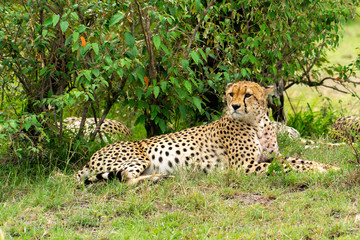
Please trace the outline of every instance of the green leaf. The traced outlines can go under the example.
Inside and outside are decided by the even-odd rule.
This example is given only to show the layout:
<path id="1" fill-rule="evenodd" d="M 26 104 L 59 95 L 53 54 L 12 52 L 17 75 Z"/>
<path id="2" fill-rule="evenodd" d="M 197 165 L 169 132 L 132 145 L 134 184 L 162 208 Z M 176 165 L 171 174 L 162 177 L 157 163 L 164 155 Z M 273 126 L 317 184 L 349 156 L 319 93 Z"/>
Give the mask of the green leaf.
<path id="1" fill-rule="evenodd" d="M 144 109 L 149 110 L 149 106 L 147 102 L 141 101 L 137 101 L 138 105 L 137 103 L 138 107 L 138 109 Z"/>
<path id="2" fill-rule="evenodd" d="M 248 62 L 249 58 L 248 54 L 247 56 L 246 54 L 242 59 L 241 63 L 244 65 Z"/>
<path id="3" fill-rule="evenodd" d="M 183 60 L 180 60 L 181 64 L 184 69 L 188 68 L 189 64 L 189 61 L 185 59 L 181 59 Z"/>
<path id="4" fill-rule="evenodd" d="M 62 33 L 65 33 L 69 25 L 70 24 L 66 21 L 61 21 L 60 24 L 60 26 Z"/>
<path id="5" fill-rule="evenodd" d="M 45 28 L 42 33 L 42 36 L 45 37 L 46 37 L 46 36 L 48 32 L 47 28 L 46 30 Z"/>
<path id="6" fill-rule="evenodd" d="M 156 49 L 158 50 L 161 44 L 161 40 L 160 36 L 154 36 L 153 39 L 154 44 Z"/>
<path id="7" fill-rule="evenodd" d="M 118 13 L 114 15 L 111 19 L 109 23 L 109 25 L 110 27 L 116 24 L 122 19 L 123 19 L 125 15 L 122 14 L 122 13 Z"/>
<path id="8" fill-rule="evenodd" d="M 40 72 L 40 76 L 41 76 L 47 71 L 48 67 L 47 66 L 43 66 L 45 67 L 41 69 Z"/>
<path id="9" fill-rule="evenodd" d="M 53 22 L 53 16 L 49 17 L 48 20 L 47 18 L 43 24 L 43 26 L 47 26 L 52 24 Z"/>
<path id="10" fill-rule="evenodd" d="M 55 15 L 52 17 L 52 22 L 54 28 L 58 22 L 60 18 L 60 15 Z"/>
<path id="11" fill-rule="evenodd" d="M 135 91 L 135 93 L 139 100 L 141 100 L 143 94 L 143 90 L 141 88 L 137 88 Z"/>
<path id="12" fill-rule="evenodd" d="M 203 50 L 200 48 L 198 50 L 204 60 L 207 61 L 207 57 Z"/>
<path id="13" fill-rule="evenodd" d="M 98 55 L 99 55 L 99 47 L 97 43 L 92 43 L 92 47 L 95 54 Z"/>
<path id="14" fill-rule="evenodd" d="M 167 85 L 168 87 L 168 82 L 166 81 L 162 81 L 160 82 L 161 90 L 166 93 Z"/>
<path id="15" fill-rule="evenodd" d="M 184 86 L 189 93 L 191 94 L 192 92 L 192 85 L 190 81 L 186 80 L 184 82 Z"/>
<path id="16" fill-rule="evenodd" d="M 184 120 L 186 120 L 187 110 L 187 106 L 185 105 L 180 105 L 179 107 L 181 118 Z"/>
<path id="17" fill-rule="evenodd" d="M 243 77 L 247 77 L 248 75 L 248 74 L 245 68 L 242 68 L 241 71 L 241 73 Z"/>
<path id="18" fill-rule="evenodd" d="M 81 48 L 80 51 L 81 55 L 85 55 L 86 52 L 90 49 L 91 45 L 92 44 L 86 44 L 86 46 Z"/>
<path id="19" fill-rule="evenodd" d="M 99 77 L 100 73 L 99 69 L 92 69 L 91 71 L 93 75 L 96 75 L 94 76 Z"/>
<path id="20" fill-rule="evenodd" d="M 126 44 L 130 47 L 133 47 L 135 43 L 135 40 L 133 36 L 130 32 L 126 32 L 124 35 L 125 40 Z"/>
<path id="21" fill-rule="evenodd" d="M 192 101 L 199 111 L 202 112 L 203 110 L 201 104 L 202 103 L 201 99 L 200 99 L 197 97 L 192 97 Z"/>
<path id="22" fill-rule="evenodd" d="M 77 42 L 73 44 L 72 47 L 72 52 L 73 52 L 79 49 L 79 45 L 80 47 L 79 42 L 78 44 Z"/>
<path id="23" fill-rule="evenodd" d="M 84 32 L 86 30 L 86 26 L 85 26 L 81 24 L 82 25 L 80 25 L 77 27 L 77 31 L 80 33 Z"/>
<path id="24" fill-rule="evenodd" d="M 145 98 L 148 98 L 153 92 L 153 88 L 152 87 L 148 87 L 148 89 L 145 94 Z"/>
<path id="25" fill-rule="evenodd" d="M 171 55 L 171 53 L 168 49 L 164 44 L 161 44 L 162 51 L 163 50 L 166 54 L 167 55 Z"/>
<path id="26" fill-rule="evenodd" d="M 157 105 L 151 105 L 151 111 L 150 115 L 151 119 L 155 120 L 156 124 L 159 120 L 159 118 L 157 116 L 160 111 L 160 107 Z M 158 119 L 155 119 L 156 118 Z"/>
<path id="27" fill-rule="evenodd" d="M 155 98 L 157 98 L 160 92 L 160 88 L 158 86 L 154 86 L 153 91 Z"/>
<path id="28" fill-rule="evenodd" d="M 257 60 L 256 59 L 253 55 L 249 54 L 248 56 L 251 63 L 254 64 L 255 64 Z"/>
<path id="29" fill-rule="evenodd" d="M 65 46 L 68 46 L 66 45 L 70 44 L 71 40 L 72 42 L 72 37 L 74 36 L 70 35 L 66 38 L 65 42 Z"/>
<path id="30" fill-rule="evenodd" d="M 166 131 L 166 125 L 164 120 L 162 119 L 160 119 L 159 122 L 159 124 L 158 124 L 160 128 L 163 133 Z"/>
<path id="31" fill-rule="evenodd" d="M 117 71 L 116 71 L 120 78 L 122 78 L 124 74 L 124 72 L 122 68 L 118 68 Z"/>
<path id="32" fill-rule="evenodd" d="M 226 81 L 226 82 L 230 82 L 230 77 L 228 72 L 224 72 L 223 75 L 224 73 L 224 77 Z"/>
<path id="33" fill-rule="evenodd" d="M 73 43 L 77 42 L 79 38 L 79 32 L 73 32 Z"/>
<path id="34" fill-rule="evenodd" d="M 146 73 L 145 74 L 145 70 L 142 66 L 138 66 L 136 69 L 136 76 L 142 81 L 143 81 Z"/>
<path id="35" fill-rule="evenodd" d="M 106 55 L 104 59 L 106 63 L 110 66 L 114 63 L 113 62 L 111 58 L 112 57 L 107 56 Z"/>
<path id="36" fill-rule="evenodd" d="M 199 62 L 200 58 L 199 54 L 195 51 L 191 51 L 190 54 L 192 58 L 195 62 L 197 65 Z"/>
<path id="37" fill-rule="evenodd" d="M 88 81 L 91 81 L 92 77 L 91 76 L 91 71 L 89 70 L 85 70 L 84 73 L 85 76 Z"/>
<path id="38" fill-rule="evenodd" d="M 275 75 L 277 74 L 277 69 L 274 67 L 272 67 L 271 70 L 272 74 Z"/>
<path id="39" fill-rule="evenodd" d="M 27 132 L 32 125 L 31 121 L 27 121 L 22 124 L 22 129 L 25 129 Z"/>
<path id="40" fill-rule="evenodd" d="M 180 87 L 180 85 L 178 79 L 173 77 L 170 77 L 170 80 L 172 84 L 178 87 Z"/>
<path id="41" fill-rule="evenodd" d="M 195 0 L 195 8 L 197 12 L 199 11 L 201 2 L 199 1 L 201 0 Z"/>
<path id="42" fill-rule="evenodd" d="M 145 124 L 145 118 L 146 120 L 145 115 L 140 115 L 136 120 L 134 125 L 140 124 L 143 125 Z"/>
<path id="43" fill-rule="evenodd" d="M 79 18 L 76 12 L 72 12 L 71 15 L 72 18 L 77 21 L 78 19 L 79 21 Z"/>

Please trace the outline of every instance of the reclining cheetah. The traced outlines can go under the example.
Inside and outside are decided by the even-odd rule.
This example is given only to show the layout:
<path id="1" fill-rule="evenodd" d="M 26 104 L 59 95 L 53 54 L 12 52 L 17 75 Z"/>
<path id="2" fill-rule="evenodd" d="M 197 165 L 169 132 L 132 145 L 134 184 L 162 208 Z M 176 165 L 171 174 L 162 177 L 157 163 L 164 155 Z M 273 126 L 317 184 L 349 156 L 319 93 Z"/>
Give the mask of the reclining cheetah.
<path id="1" fill-rule="evenodd" d="M 360 117 L 358 116 L 346 116 L 340 118 L 336 120 L 334 124 L 333 124 L 329 134 L 332 139 L 338 141 L 344 141 L 346 142 L 358 140 L 360 139 Z"/>
<path id="2" fill-rule="evenodd" d="M 266 98 L 273 88 L 264 88 L 253 82 L 244 81 L 228 84 L 226 89 L 227 113 L 220 119 L 208 124 L 187 129 L 177 132 L 133 142 L 118 142 L 107 146 L 99 150 L 91 157 L 90 161 L 77 175 L 79 182 L 91 183 L 103 179 L 117 178 L 128 183 L 136 183 L 146 178 L 152 178 L 152 180 L 173 172 L 177 169 L 192 165 L 206 172 L 216 168 L 231 168 L 238 171 L 248 173 L 265 173 L 268 169 L 272 156 L 276 155 L 280 157 L 275 134 L 268 119 L 265 114 Z M 294 158 L 284 158 L 283 163 L 285 171 L 289 171 L 289 166 L 301 171 L 306 170 L 325 171 L 331 167 L 326 165 Z"/>
<path id="3" fill-rule="evenodd" d="M 283 123 L 274 121 L 271 121 L 271 124 L 274 129 L 274 130 L 277 134 L 286 135 L 290 138 L 293 139 L 301 138 L 300 137 L 300 133 L 294 128 L 290 127 Z"/>
<path id="4" fill-rule="evenodd" d="M 318 143 L 333 147 L 336 146 L 346 145 L 346 143 L 359 141 L 360 139 L 360 116 L 345 116 L 338 119 L 337 119 L 333 125 L 332 125 L 328 135 L 331 139 L 335 141 L 335 143 L 327 142 L 317 142 Z M 316 145 L 316 141 L 305 139 L 300 138 L 301 142 L 311 145 L 306 145 L 305 148 L 317 148 L 320 146 Z"/>
<path id="5" fill-rule="evenodd" d="M 110 137 L 116 134 L 120 135 L 122 137 L 130 137 L 131 135 L 130 129 L 124 124 L 115 120 L 109 119 L 105 119 L 100 127 L 100 133 L 105 133 L 109 135 Z M 82 117 L 68 117 L 68 118 L 63 119 L 65 128 L 71 131 L 77 132 L 79 130 Z M 94 118 L 86 118 L 84 129 L 85 136 L 89 136 L 94 130 L 96 123 Z"/>

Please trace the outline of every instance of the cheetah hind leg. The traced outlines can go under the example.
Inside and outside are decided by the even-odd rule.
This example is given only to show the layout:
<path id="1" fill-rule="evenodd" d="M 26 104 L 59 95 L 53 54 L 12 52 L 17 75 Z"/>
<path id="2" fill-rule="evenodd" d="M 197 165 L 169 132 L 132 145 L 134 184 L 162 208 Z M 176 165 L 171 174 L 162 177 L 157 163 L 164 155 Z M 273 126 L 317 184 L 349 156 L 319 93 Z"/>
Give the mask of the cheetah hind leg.
<path id="1" fill-rule="evenodd" d="M 162 179 L 169 178 L 174 178 L 174 176 L 166 174 L 157 174 L 147 175 L 135 177 L 133 175 L 126 171 L 121 171 L 121 170 L 115 173 L 113 172 L 108 172 L 98 173 L 95 175 L 90 176 L 90 170 L 88 166 L 85 166 L 78 174 L 78 179 L 77 181 L 79 185 L 85 184 L 86 185 L 92 184 L 102 180 L 111 180 L 115 177 L 121 181 L 125 181 L 126 183 L 130 185 L 134 185 L 146 181 L 144 180 L 149 180 L 153 183 L 157 183 L 158 182 Z"/>
<path id="2" fill-rule="evenodd" d="M 84 182 L 86 185 L 92 183 L 94 183 L 101 180 L 111 180 L 115 177 L 121 181 L 124 181 L 126 184 L 131 185 L 135 185 L 146 181 L 147 180 L 152 181 L 150 182 L 154 184 L 157 183 L 162 179 L 170 178 L 174 178 L 174 176 L 165 174 L 156 174 L 133 177 L 132 174 L 128 174 L 128 172 L 124 171 L 120 171 L 115 174 L 112 172 L 103 173 L 95 174 L 97 175 L 91 177 Z"/>

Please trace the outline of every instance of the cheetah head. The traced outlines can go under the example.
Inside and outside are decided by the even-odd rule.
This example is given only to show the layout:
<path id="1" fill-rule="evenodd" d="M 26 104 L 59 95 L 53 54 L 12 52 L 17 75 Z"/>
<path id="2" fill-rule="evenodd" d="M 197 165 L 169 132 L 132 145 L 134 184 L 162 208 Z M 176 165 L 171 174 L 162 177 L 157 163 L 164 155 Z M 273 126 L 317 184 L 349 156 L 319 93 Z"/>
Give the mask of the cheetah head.
<path id="1" fill-rule="evenodd" d="M 258 84 L 254 82 L 244 81 L 233 83 L 228 83 L 226 91 L 226 96 L 228 112 L 229 116 L 234 119 L 237 119 L 251 123 L 255 122 L 265 114 L 266 104 L 266 100 L 269 93 L 273 90 L 273 86 L 266 88 L 262 87 Z"/>

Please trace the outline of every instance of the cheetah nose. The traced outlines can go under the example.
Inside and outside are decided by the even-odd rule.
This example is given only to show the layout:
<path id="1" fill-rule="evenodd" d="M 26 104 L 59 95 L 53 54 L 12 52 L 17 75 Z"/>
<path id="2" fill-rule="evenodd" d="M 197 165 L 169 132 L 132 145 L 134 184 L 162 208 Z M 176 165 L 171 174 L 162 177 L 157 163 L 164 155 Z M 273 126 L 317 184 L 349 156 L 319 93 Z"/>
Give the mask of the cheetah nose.
<path id="1" fill-rule="evenodd" d="M 240 105 L 236 104 L 232 104 L 232 108 L 236 111 L 239 107 L 240 109 Z"/>

